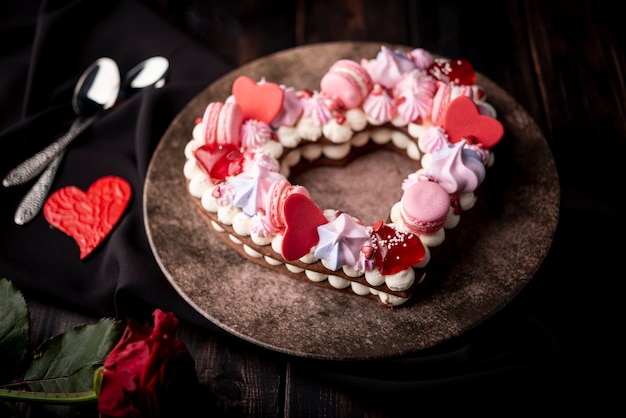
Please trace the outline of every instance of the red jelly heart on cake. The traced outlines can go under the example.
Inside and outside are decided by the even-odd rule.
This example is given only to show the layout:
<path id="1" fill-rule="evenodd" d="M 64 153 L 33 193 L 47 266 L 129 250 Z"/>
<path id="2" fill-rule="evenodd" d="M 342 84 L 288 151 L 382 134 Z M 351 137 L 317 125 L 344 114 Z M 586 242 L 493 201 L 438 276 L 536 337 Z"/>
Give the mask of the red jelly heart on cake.
<path id="1" fill-rule="evenodd" d="M 227 177 L 237 175 L 242 171 L 243 155 L 237 146 L 230 144 L 216 146 L 205 144 L 197 149 L 194 154 L 197 160 L 213 182 L 217 184 L 222 181 Z"/>
<path id="2" fill-rule="evenodd" d="M 424 247 L 417 235 L 407 232 L 401 232 L 381 222 L 379 222 L 373 225 L 372 240 L 372 247 L 374 250 L 374 257 L 376 266 L 383 275 L 391 275 L 407 269 L 419 263 L 424 259 L 425 253 Z"/>
<path id="3" fill-rule="evenodd" d="M 447 83 L 458 85 L 474 85 L 476 81 L 476 77 L 474 69 L 470 62 L 463 59 L 448 60 L 438 59 L 433 62 L 428 68 L 428 73 L 438 79 Z"/>

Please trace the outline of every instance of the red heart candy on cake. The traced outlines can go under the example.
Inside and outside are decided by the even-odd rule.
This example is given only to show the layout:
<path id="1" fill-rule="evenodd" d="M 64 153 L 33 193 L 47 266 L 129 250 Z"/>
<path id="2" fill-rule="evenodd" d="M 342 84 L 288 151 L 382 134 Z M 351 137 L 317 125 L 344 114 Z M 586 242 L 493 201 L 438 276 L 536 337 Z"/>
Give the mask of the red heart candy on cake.
<path id="1" fill-rule="evenodd" d="M 232 88 L 232 93 L 241 108 L 245 120 L 252 119 L 262 121 L 269 125 L 278 115 L 282 108 L 284 97 L 284 92 L 278 84 L 268 82 L 264 82 L 259 84 L 251 78 L 244 76 L 240 76 L 234 82 Z"/>
<path id="2" fill-rule="evenodd" d="M 86 193 L 74 186 L 70 186 L 62 188 L 51 194 L 45 203 L 43 210 L 44 215 L 48 222 L 74 239 L 79 247 L 81 260 L 88 256 L 104 239 L 113 228 L 121 217 L 132 195 L 130 184 L 124 179 L 113 176 L 108 176 L 99 179 L 90 186 Z"/>
<path id="3" fill-rule="evenodd" d="M 476 75 L 473 67 L 469 61 L 462 59 L 447 60 L 445 59 L 437 59 L 428 67 L 427 72 L 439 80 L 456 85 L 474 85 L 476 81 Z"/>
<path id="4" fill-rule="evenodd" d="M 482 144 L 484 148 L 488 149 L 497 144 L 501 139 L 504 133 L 504 129 L 501 123 L 496 119 L 492 117 L 480 114 L 476 105 L 473 100 L 465 96 L 459 96 L 449 104 L 445 114 L 442 126 L 447 135 L 450 142 L 455 143 L 465 139 Z"/>
<path id="5" fill-rule="evenodd" d="M 419 263 L 424 259 L 425 253 L 425 249 L 420 239 L 415 235 L 409 232 L 401 232 L 390 226 L 385 224 L 381 221 L 373 225 L 372 236 L 372 242 L 374 244 L 374 257 L 377 268 L 384 275 L 392 275 L 409 268 Z"/>
<path id="6" fill-rule="evenodd" d="M 319 239 L 317 227 L 328 222 L 321 209 L 307 196 L 299 193 L 293 193 L 288 196 L 284 203 L 284 215 L 286 227 L 283 238 L 281 251 L 284 258 L 288 261 L 296 260 L 309 253 L 312 247 L 318 243 Z"/>
<path id="7" fill-rule="evenodd" d="M 242 171 L 244 158 L 238 147 L 232 144 L 226 144 L 217 146 L 206 144 L 195 150 L 194 154 L 200 166 L 209 176 L 212 182 L 216 184 L 222 181 L 229 176 L 234 176 L 238 174 Z"/>

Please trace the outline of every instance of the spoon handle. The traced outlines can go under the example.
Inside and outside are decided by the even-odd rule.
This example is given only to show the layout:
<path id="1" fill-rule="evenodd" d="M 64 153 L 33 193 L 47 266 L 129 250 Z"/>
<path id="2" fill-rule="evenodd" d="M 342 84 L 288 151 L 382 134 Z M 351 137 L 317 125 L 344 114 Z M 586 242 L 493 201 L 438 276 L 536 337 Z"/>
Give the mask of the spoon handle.
<path id="1" fill-rule="evenodd" d="M 38 174 L 60 153 L 82 132 L 89 127 L 101 116 L 101 112 L 82 120 L 78 120 L 74 122 L 66 134 L 17 166 L 7 174 L 2 183 L 6 187 L 23 184 L 31 180 Z"/>
<path id="2" fill-rule="evenodd" d="M 23 225 L 33 219 L 39 212 L 43 206 L 57 171 L 66 151 L 62 149 L 47 167 L 36 182 L 22 200 L 18 206 L 14 216 L 14 222 L 18 225 Z"/>

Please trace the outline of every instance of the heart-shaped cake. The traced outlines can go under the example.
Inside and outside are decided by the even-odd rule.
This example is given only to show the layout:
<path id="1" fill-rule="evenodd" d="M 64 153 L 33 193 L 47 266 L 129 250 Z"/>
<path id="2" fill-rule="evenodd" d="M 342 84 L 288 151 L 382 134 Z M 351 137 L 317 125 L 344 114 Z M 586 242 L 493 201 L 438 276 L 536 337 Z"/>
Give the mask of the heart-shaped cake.
<path id="1" fill-rule="evenodd" d="M 398 306 L 407 302 L 425 276 L 433 251 L 445 241 L 446 231 L 457 227 L 462 213 L 474 206 L 477 192 L 493 162 L 493 148 L 503 137 L 504 131 L 476 78 L 471 64 L 464 60 L 436 59 L 426 50 L 395 51 L 383 46 L 375 58 L 358 61 L 339 59 L 322 77 L 319 90 L 309 90 L 241 76 L 234 81 L 231 95 L 222 102 L 211 102 L 192 130 L 192 138 L 185 148 L 186 163 L 183 170 L 191 197 L 205 221 L 223 241 L 249 260 L 287 275 L 321 286 L 373 299 L 386 306 Z M 289 182 L 291 171 L 303 165 L 342 164 L 366 151 L 374 152 L 381 147 L 393 149 L 414 162 L 417 169 L 408 173 L 401 185 L 402 198 L 389 208 L 388 217 L 368 225 L 340 208 L 320 208 L 312 199 L 306 187 Z"/>

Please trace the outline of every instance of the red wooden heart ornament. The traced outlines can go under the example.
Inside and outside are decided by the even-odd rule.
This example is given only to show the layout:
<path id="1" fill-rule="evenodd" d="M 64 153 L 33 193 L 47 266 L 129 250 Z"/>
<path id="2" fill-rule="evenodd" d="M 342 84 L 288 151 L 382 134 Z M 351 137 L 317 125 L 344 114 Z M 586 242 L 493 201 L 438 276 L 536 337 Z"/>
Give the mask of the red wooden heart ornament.
<path id="1" fill-rule="evenodd" d="M 293 193 L 288 196 L 284 203 L 284 214 L 286 227 L 283 238 L 281 251 L 284 258 L 288 261 L 295 260 L 309 253 L 312 247 L 318 243 L 319 239 L 317 227 L 328 222 L 322 211 L 309 197 L 299 193 Z"/>
<path id="2" fill-rule="evenodd" d="M 122 216 L 129 201 L 132 193 L 130 185 L 126 180 L 115 176 L 107 176 L 99 179 L 90 186 L 86 193 L 74 186 L 63 187 L 50 195 L 44 205 L 43 212 L 45 217 L 51 225 L 62 231 L 75 240 L 79 247 L 81 260 L 88 256 L 107 236 Z"/>
<path id="3" fill-rule="evenodd" d="M 482 144 L 484 148 L 489 149 L 498 143 L 501 139 L 504 133 L 504 129 L 501 123 L 496 119 L 492 117 L 480 114 L 476 105 L 471 99 L 465 96 L 460 96 L 449 103 L 443 122 L 443 128 L 447 134 L 450 142 L 455 143 L 465 139 Z"/>
<path id="4" fill-rule="evenodd" d="M 269 125 L 274 120 L 281 110 L 284 98 L 284 92 L 278 84 L 268 82 L 258 83 L 252 79 L 246 76 L 240 76 L 234 82 L 232 88 L 232 93 L 241 108 L 245 120 L 252 119 L 264 122 Z"/>

